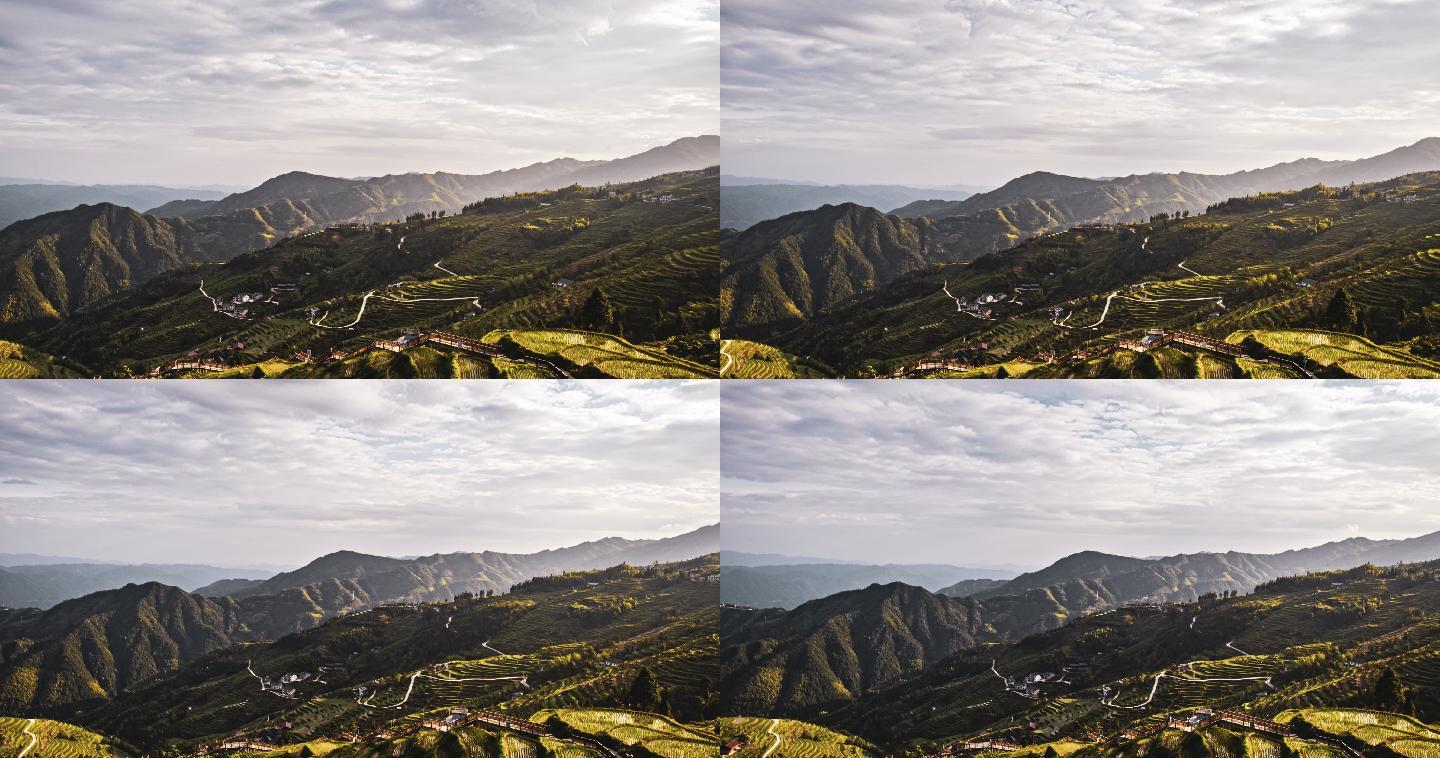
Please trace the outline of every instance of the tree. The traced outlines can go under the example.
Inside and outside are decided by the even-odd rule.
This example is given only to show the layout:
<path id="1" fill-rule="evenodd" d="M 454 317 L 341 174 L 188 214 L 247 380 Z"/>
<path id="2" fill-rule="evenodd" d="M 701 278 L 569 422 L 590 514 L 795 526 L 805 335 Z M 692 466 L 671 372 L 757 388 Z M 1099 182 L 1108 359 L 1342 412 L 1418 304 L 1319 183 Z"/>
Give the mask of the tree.
<path id="1" fill-rule="evenodd" d="M 436 372 L 436 378 L 453 379 L 456 375 L 456 369 L 454 355 L 447 353 L 442 356 L 437 365 Z"/>
<path id="2" fill-rule="evenodd" d="M 1409 712 L 1409 698 L 1407 689 L 1400 680 L 1393 668 L 1387 667 L 1381 674 L 1376 683 L 1374 694 L 1376 704 L 1382 707 L 1389 708 L 1402 712 Z"/>
<path id="3" fill-rule="evenodd" d="M 663 701 L 664 694 L 658 681 L 649 667 L 644 667 L 636 676 L 631 685 L 628 696 L 629 704 L 640 710 L 657 710 Z"/>
<path id="4" fill-rule="evenodd" d="M 583 323 L 593 328 L 606 332 L 614 327 L 614 311 L 605 293 L 598 287 L 593 289 L 582 308 L 581 316 Z"/>
<path id="5" fill-rule="evenodd" d="M 413 361 L 407 353 L 399 353 L 391 363 L 390 372 L 391 376 L 395 378 L 406 379 L 415 378 L 417 375 L 417 370 Z"/>
<path id="6" fill-rule="evenodd" d="M 1326 320 L 1329 325 L 1335 328 L 1345 330 L 1353 330 L 1358 322 L 1358 308 L 1346 289 L 1342 287 L 1336 291 L 1326 308 Z"/>

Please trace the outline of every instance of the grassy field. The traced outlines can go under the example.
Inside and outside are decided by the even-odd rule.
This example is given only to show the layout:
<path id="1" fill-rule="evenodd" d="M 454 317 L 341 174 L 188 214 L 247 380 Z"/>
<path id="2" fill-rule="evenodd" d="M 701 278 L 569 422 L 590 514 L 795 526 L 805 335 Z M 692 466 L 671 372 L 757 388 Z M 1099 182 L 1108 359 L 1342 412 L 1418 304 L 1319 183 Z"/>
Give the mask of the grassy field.
<path id="1" fill-rule="evenodd" d="M 531 716 L 531 720 L 541 723 L 555 723 L 575 732 L 615 745 L 640 748 L 652 754 L 669 758 L 699 758 L 714 754 L 719 740 L 716 734 L 702 728 L 688 726 L 661 715 L 618 709 L 561 709 L 540 711 Z"/>
<path id="2" fill-rule="evenodd" d="M 802 359 L 761 343 L 739 339 L 723 341 L 722 378 L 739 379 L 775 379 L 820 378 L 828 375 L 828 371 L 808 365 Z"/>
<path id="3" fill-rule="evenodd" d="M 1329 737 L 1358 742 L 1408 758 L 1431 758 L 1440 754 L 1440 729 L 1407 716 L 1377 711 L 1337 708 L 1313 708 L 1282 713 L 1277 721 L 1293 723 L 1302 721 L 1324 735 Z"/>
<path id="4" fill-rule="evenodd" d="M 618 337 L 602 333 L 567 329 L 544 330 L 500 330 L 487 333 L 481 340 L 495 345 L 509 339 L 530 352 L 558 359 L 564 364 L 582 369 L 590 369 L 606 377 L 625 379 L 646 378 L 692 379 L 716 377 L 718 373 L 713 368 L 656 350 L 639 346 Z"/>
<path id="5" fill-rule="evenodd" d="M 772 731 L 780 736 L 780 744 L 771 755 L 799 758 L 859 758 L 878 755 L 879 751 L 863 740 L 836 732 L 817 725 L 799 721 L 779 719 L 777 725 L 767 718 L 735 717 L 724 717 L 713 721 L 722 741 L 739 740 L 743 745 L 733 755 L 743 758 L 759 758 L 776 743 Z"/>
<path id="6" fill-rule="evenodd" d="M 12 342 L 0 340 L 0 379 L 49 378 L 75 378 L 84 376 L 77 367 L 62 364 L 53 357 Z"/>
<path id="7" fill-rule="evenodd" d="M 35 747 L 27 754 L 27 758 L 113 758 L 127 757 L 132 754 L 120 748 L 114 741 L 100 735 L 72 725 L 60 722 L 38 719 L 29 730 L 39 738 Z M 17 756 L 30 745 L 31 741 L 24 733 L 28 719 L 0 717 L 0 755 Z"/>
<path id="8" fill-rule="evenodd" d="M 1408 353 L 1402 350 L 1384 347 L 1362 337 L 1336 332 L 1306 329 L 1289 330 L 1244 330 L 1231 333 L 1225 340 L 1236 345 L 1251 337 L 1267 348 L 1277 353 L 1296 358 L 1303 358 L 1320 366 L 1338 368 L 1350 377 L 1371 379 L 1440 378 L 1440 364 Z"/>

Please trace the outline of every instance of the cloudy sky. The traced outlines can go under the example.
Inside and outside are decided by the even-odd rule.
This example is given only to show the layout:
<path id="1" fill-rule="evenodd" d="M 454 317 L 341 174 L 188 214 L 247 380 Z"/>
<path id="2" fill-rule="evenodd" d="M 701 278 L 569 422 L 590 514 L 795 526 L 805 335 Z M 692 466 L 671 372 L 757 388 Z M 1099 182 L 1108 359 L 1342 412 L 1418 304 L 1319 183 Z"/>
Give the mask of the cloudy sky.
<path id="1" fill-rule="evenodd" d="M 642 382 L 419 382 L 153 383 L 69 381 L 5 383 L 0 403 L 0 550 L 140 562 L 193 562 L 237 566 L 259 564 L 298 565 L 339 548 L 390 555 L 486 550 L 529 552 L 605 537 L 660 538 L 716 522 L 718 515 L 718 389 L 714 383 Z"/>
<path id="2" fill-rule="evenodd" d="M 1426 0 L 893 0 L 878 4 L 860 0 L 725 0 L 722 11 L 722 115 L 726 173 L 837 182 L 995 185 L 1035 169 L 1091 176 L 1167 171 L 1230 172 L 1308 156 L 1330 159 L 1369 156 L 1440 133 L 1440 50 L 1433 33 L 1440 25 L 1440 4 Z"/>
<path id="3" fill-rule="evenodd" d="M 559 157 L 614 158 L 718 128 L 718 0 L 103 0 L 0 0 L 0 175 L 92 182 L 250 185 L 292 169 L 344 176 L 442 170 L 475 174 Z"/>
<path id="4" fill-rule="evenodd" d="M 722 390 L 722 539 L 726 549 L 898 563 L 934 562 L 976 567 L 1012 564 L 1037 568 L 1069 553 L 1087 549 L 1139 556 L 1230 550 L 1272 552 L 1351 537 L 1398 538 L 1439 531 L 1440 386 L 1428 383 L 1176 382 L 848 382 L 726 383 Z"/>

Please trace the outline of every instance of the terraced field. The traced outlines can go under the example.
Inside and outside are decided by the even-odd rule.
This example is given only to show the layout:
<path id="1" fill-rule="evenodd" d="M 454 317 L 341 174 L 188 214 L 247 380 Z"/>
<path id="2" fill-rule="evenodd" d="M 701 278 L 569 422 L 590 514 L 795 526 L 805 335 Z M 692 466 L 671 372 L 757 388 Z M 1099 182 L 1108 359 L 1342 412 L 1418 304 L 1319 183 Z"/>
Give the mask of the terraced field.
<path id="1" fill-rule="evenodd" d="M 862 758 L 878 755 L 879 751 L 864 741 L 809 723 L 779 718 L 777 724 L 766 718 L 724 717 L 713 722 L 722 741 L 738 740 L 742 745 L 733 755 L 742 758 L 762 758 L 776 743 L 775 734 L 780 736 L 779 747 L 768 754 L 773 758 L 779 756 L 799 758 Z"/>
<path id="2" fill-rule="evenodd" d="M 807 367 L 801 359 L 764 344 L 745 340 L 725 340 L 722 346 L 722 363 L 720 375 L 725 378 L 742 379 L 766 379 L 819 378 L 825 375 L 822 371 Z"/>
<path id="3" fill-rule="evenodd" d="M 576 330 L 510 330 L 488 332 L 481 340 L 497 344 L 508 339 L 535 353 L 560 359 L 563 363 L 583 369 L 588 367 L 605 376 L 624 379 L 643 378 L 662 378 L 687 379 L 715 377 L 719 373 L 710 367 L 633 344 L 618 337 L 600 333 Z"/>
<path id="4" fill-rule="evenodd" d="M 713 755 L 717 748 L 718 736 L 705 728 L 688 726 L 666 717 L 654 714 L 620 709 L 559 709 L 539 711 L 531 716 L 531 720 L 541 723 L 562 725 L 566 728 L 609 744 L 629 748 L 637 747 L 655 755 L 680 757 Z"/>
<path id="5" fill-rule="evenodd" d="M 0 379 L 51 378 L 71 378 L 83 376 L 77 367 L 61 364 L 53 357 L 25 347 L 17 343 L 0 340 Z"/>
<path id="6" fill-rule="evenodd" d="M 32 740 L 26 733 L 29 719 L 0 717 L 0 755 L 19 756 L 25 751 L 26 758 L 128 758 L 133 754 L 121 748 L 114 740 L 70 724 L 42 719 L 35 720 L 33 726 L 28 726 L 29 733 L 35 735 L 38 739 L 31 748 Z"/>
<path id="7" fill-rule="evenodd" d="M 1390 713 L 1355 709 L 1319 708 L 1287 712 L 1279 716 L 1277 720 L 1290 723 L 1302 721 L 1328 737 L 1357 742 L 1408 758 L 1430 758 L 1440 754 L 1440 729 L 1407 716 Z"/>
<path id="8" fill-rule="evenodd" d="M 1226 341 L 1237 345 L 1248 337 L 1253 337 L 1267 348 L 1283 355 L 1306 359 L 1324 367 L 1336 367 L 1353 377 L 1375 379 L 1425 378 L 1440 378 L 1440 364 L 1408 353 L 1402 350 L 1383 347 L 1361 337 L 1340 333 L 1318 330 L 1269 330 L 1265 331 L 1237 331 L 1227 336 Z"/>

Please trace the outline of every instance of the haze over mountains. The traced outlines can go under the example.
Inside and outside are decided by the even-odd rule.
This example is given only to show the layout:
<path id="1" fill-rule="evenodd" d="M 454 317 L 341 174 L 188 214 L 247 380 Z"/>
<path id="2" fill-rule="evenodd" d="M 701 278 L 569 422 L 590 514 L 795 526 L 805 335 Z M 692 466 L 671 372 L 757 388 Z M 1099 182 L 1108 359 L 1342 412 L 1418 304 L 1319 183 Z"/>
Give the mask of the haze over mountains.
<path id="1" fill-rule="evenodd" d="M 335 616 L 388 604 L 450 601 L 462 594 L 506 593 L 512 585 L 536 577 L 626 563 L 637 566 L 695 558 L 718 551 L 718 524 L 655 541 L 608 538 L 527 555 L 493 552 L 459 553 L 404 560 L 343 551 L 324 556 L 299 569 L 259 581 L 221 582 L 193 593 L 154 581 L 94 593 L 62 602 L 47 610 L 15 609 L 0 612 L 0 690 L 10 711 L 58 707 L 113 695 L 139 681 L 176 668 L 208 652 L 240 642 L 273 639 L 317 626 Z M 99 656 L 74 656 L 69 652 L 84 649 L 103 651 Z"/>
<path id="2" fill-rule="evenodd" d="M 72 562 L 58 563 L 16 563 L 8 566 L 0 557 L 0 607 L 25 608 L 48 608 L 64 600 L 133 583 L 160 582 L 192 591 L 222 579 L 233 578 L 258 581 L 271 574 L 262 570 L 179 564 L 152 564 L 134 565 Z"/>
<path id="3" fill-rule="evenodd" d="M 943 565 L 909 565 L 899 564 L 877 565 L 809 564 L 745 566 L 726 565 L 722 556 L 721 600 L 726 603 L 756 608 L 792 608 L 807 601 L 874 584 L 901 583 L 918 586 L 933 592 L 943 588 L 964 586 L 974 589 L 1002 586 L 1013 575 L 1008 572 Z"/>
<path id="4" fill-rule="evenodd" d="M 1133 603 L 1192 602 L 1209 593 L 1248 593 L 1261 583 L 1308 572 L 1431 560 L 1440 557 L 1440 532 L 1402 540 L 1349 539 L 1270 555 L 1233 552 L 1192 554 L 1145 560 L 1086 551 L 1068 556 L 1039 571 L 1027 573 L 993 587 L 966 585 L 933 592 L 903 583 L 876 584 L 804 603 L 791 611 L 726 609 L 722 617 L 723 688 L 727 701 L 739 704 L 738 712 L 805 713 L 846 701 L 926 667 L 960 650 L 989 642 L 1020 639 L 1064 625 L 1071 620 Z"/>
<path id="5" fill-rule="evenodd" d="M 400 219 L 412 213 L 453 212 L 476 200 L 518 192 L 554 189 L 578 183 L 591 186 L 644 179 L 670 172 L 702 169 L 719 163 L 718 136 L 687 137 L 636 155 L 607 161 L 582 161 L 566 158 L 488 174 L 411 173 L 359 180 L 292 172 L 273 178 L 250 190 L 211 200 L 170 200 L 142 214 L 138 209 L 107 202 L 44 214 L 0 229 L 0 322 L 25 324 L 59 319 L 102 298 L 198 260 L 224 260 L 269 246 L 281 239 L 339 223 Z"/>
<path id="6" fill-rule="evenodd" d="M 821 185 L 792 183 L 722 175 L 720 224 L 722 228 L 742 230 L 762 221 L 799 211 L 810 210 L 829 204 L 855 203 L 888 211 L 920 201 L 943 203 L 962 200 L 973 195 L 973 191 L 957 189 L 932 189 L 908 187 L 897 185 Z"/>
<path id="7" fill-rule="evenodd" d="M 216 201 L 226 196 L 226 192 L 214 189 L 179 188 L 149 185 L 74 185 L 28 181 L 9 182 L 0 179 L 0 229 L 20 220 L 55 211 L 70 209 L 82 204 L 108 203 L 142 209 L 167 204 L 185 202 L 204 203 Z"/>

